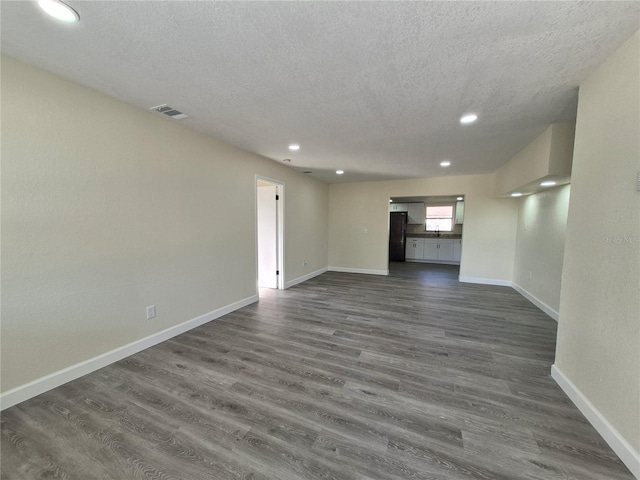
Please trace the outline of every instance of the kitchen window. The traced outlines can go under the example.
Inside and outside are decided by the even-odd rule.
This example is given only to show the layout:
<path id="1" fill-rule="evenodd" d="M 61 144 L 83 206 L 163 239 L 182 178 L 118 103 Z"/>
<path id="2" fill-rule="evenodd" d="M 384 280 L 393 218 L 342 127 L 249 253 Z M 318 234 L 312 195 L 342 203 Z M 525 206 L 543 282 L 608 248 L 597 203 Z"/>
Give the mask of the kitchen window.
<path id="1" fill-rule="evenodd" d="M 426 231 L 453 231 L 453 217 L 454 207 L 451 205 L 440 205 L 436 206 L 426 206 Z"/>

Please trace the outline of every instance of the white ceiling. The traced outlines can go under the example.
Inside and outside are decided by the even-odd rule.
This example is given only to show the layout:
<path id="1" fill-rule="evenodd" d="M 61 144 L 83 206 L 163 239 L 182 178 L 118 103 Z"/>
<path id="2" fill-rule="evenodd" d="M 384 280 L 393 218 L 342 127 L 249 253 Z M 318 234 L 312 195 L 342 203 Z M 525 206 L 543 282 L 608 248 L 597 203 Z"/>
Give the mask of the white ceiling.
<path id="1" fill-rule="evenodd" d="M 313 171 L 312 176 L 330 182 L 489 173 L 511 158 L 550 123 L 575 119 L 578 85 L 640 26 L 640 2 L 345 2 L 69 1 L 82 17 L 80 23 L 69 26 L 47 19 L 33 1 L 1 2 L 1 46 L 4 53 L 76 81 L 144 109 L 165 103 L 191 116 L 180 123 L 276 161 L 291 157 L 290 168 Z M 471 111 L 478 113 L 481 120 L 470 126 L 459 125 L 459 115 Z M 286 146 L 294 141 L 302 146 L 299 152 L 289 152 Z M 453 164 L 446 172 L 438 165 L 445 158 Z M 347 171 L 342 177 L 333 172 L 338 168 Z"/>

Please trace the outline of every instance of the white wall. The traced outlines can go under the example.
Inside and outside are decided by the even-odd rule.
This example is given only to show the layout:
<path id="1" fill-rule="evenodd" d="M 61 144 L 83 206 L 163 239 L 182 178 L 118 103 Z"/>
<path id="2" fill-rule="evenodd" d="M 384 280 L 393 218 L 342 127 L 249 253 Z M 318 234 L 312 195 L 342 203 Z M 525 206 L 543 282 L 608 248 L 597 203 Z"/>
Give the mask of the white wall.
<path id="1" fill-rule="evenodd" d="M 388 202 L 390 197 L 448 195 L 465 194 L 465 213 L 463 231 L 463 246 L 460 276 L 464 279 L 494 283 L 510 284 L 512 280 L 518 205 L 510 199 L 492 199 L 492 175 L 478 175 L 474 176 L 445 177 L 330 185 L 329 228 L 329 265 L 334 268 L 386 272 L 388 268 Z"/>
<path id="2" fill-rule="evenodd" d="M 2 393 L 199 316 L 256 295 L 255 214 L 256 197 L 255 174 L 285 182 L 285 282 L 327 267 L 328 186 L 286 167 L 191 131 L 176 123 L 3 56 L 2 61 L 2 383 Z M 145 320 L 145 305 L 156 304 L 157 319 Z"/>
<path id="3" fill-rule="evenodd" d="M 570 193 L 570 186 L 566 185 L 524 197 L 514 201 L 519 202 L 519 208 L 513 282 L 517 289 L 554 318 L 557 319 L 560 303 L 561 282 L 568 208 Z"/>
<path id="4" fill-rule="evenodd" d="M 570 382 L 575 388 L 576 398 L 580 398 L 614 428 L 634 452 L 639 463 L 640 439 L 640 192 L 635 190 L 640 164 L 640 31 L 633 36 L 580 86 L 576 128 L 571 193 L 565 250 L 555 370 L 556 377 Z"/>

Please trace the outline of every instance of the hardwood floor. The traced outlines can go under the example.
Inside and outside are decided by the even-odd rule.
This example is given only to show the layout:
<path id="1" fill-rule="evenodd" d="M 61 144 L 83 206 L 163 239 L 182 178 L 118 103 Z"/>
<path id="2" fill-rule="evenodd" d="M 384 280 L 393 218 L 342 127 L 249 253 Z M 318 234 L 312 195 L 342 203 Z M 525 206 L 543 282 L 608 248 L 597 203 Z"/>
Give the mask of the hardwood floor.
<path id="1" fill-rule="evenodd" d="M 264 290 L 257 303 L 2 412 L 1 479 L 9 479 L 326 479 L 484 479 L 489 480 L 534 479 L 616 480 L 634 478 L 549 376 L 555 348 L 556 323 L 510 288 L 457 283 L 457 267 L 392 263 L 389 277 L 328 273 L 285 291 Z"/>

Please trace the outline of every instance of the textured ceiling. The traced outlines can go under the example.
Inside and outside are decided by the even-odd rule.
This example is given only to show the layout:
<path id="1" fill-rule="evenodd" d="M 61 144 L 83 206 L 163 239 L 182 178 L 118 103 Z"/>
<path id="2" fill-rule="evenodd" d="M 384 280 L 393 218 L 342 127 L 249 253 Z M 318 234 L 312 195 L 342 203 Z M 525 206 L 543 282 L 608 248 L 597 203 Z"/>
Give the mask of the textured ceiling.
<path id="1" fill-rule="evenodd" d="M 192 117 L 180 123 L 274 160 L 291 159 L 290 168 L 313 171 L 313 176 L 328 182 L 356 181 L 444 175 L 440 160 L 450 159 L 449 175 L 488 173 L 502 165 L 551 123 L 575 119 L 578 85 L 640 26 L 640 2 L 312 2 L 68 1 L 82 16 L 78 25 L 63 25 L 45 17 L 34 2 L 0 2 L 2 52 L 51 71 L 145 109 L 165 102 Z M 475 125 L 461 126 L 457 119 L 467 111 L 478 112 L 480 119 Z M 303 147 L 297 152 L 288 152 L 287 145 L 294 141 Z M 347 171 L 342 177 L 333 173 L 338 167 Z"/>

